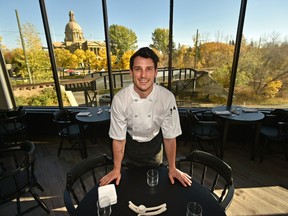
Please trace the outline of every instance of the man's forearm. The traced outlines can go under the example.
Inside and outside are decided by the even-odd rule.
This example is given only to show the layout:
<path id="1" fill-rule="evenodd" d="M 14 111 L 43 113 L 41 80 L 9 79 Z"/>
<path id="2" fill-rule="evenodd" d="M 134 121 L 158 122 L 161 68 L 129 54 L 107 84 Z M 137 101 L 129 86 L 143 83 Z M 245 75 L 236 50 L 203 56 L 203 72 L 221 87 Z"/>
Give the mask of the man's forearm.
<path id="1" fill-rule="evenodd" d="M 113 153 L 114 165 L 114 169 L 118 170 L 119 172 L 121 169 L 121 167 L 122 161 L 124 157 L 124 153 L 126 140 L 113 140 Z"/>

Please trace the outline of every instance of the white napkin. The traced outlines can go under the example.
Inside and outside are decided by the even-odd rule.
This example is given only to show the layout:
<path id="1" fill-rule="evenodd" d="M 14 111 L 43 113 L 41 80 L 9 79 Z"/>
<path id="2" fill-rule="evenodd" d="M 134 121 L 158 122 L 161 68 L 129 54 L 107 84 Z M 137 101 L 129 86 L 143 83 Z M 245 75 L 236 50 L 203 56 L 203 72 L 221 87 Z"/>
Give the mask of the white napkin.
<path id="1" fill-rule="evenodd" d="M 109 185 L 102 186 L 98 188 L 98 199 L 100 199 L 100 197 L 106 196 L 110 198 L 111 204 L 112 205 L 117 203 L 117 196 L 115 186 L 114 184 L 107 184 Z"/>
<path id="2" fill-rule="evenodd" d="M 225 110 L 223 111 L 215 111 L 215 114 L 220 115 L 230 115 L 231 114 L 230 111 Z"/>
<path id="3" fill-rule="evenodd" d="M 258 112 L 258 110 L 253 108 L 243 108 L 242 111 L 247 113 L 251 113 Z"/>
<path id="4" fill-rule="evenodd" d="M 86 116 L 91 116 L 92 114 L 91 113 L 87 111 L 86 113 L 86 111 L 82 111 L 78 113 L 77 116 L 88 117 Z"/>

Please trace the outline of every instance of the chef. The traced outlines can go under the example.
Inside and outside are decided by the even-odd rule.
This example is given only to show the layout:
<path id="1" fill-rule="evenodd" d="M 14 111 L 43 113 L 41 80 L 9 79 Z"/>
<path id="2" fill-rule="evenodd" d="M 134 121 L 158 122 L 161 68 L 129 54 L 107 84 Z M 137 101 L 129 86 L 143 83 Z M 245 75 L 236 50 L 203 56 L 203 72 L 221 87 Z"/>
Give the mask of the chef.
<path id="1" fill-rule="evenodd" d="M 178 179 L 184 186 L 191 186 L 191 180 L 190 176 L 182 172 L 175 167 L 176 153 L 176 137 L 181 134 L 181 129 L 178 112 L 174 95 L 167 89 L 154 83 L 156 77 L 158 72 L 157 67 L 159 59 L 152 49 L 145 47 L 135 52 L 130 59 L 130 73 L 133 83 L 122 89 L 114 96 L 111 107 L 111 119 L 109 135 L 113 140 L 112 144 L 114 164 L 113 170 L 100 179 L 100 185 L 105 185 L 110 183 L 111 181 L 116 180 L 116 185 L 120 184 L 121 174 L 121 166 L 123 159 L 127 165 L 135 167 L 144 166 L 156 166 L 161 164 L 163 159 L 163 143 L 165 149 L 169 170 L 169 177 L 172 184 L 174 184 L 174 179 Z"/>

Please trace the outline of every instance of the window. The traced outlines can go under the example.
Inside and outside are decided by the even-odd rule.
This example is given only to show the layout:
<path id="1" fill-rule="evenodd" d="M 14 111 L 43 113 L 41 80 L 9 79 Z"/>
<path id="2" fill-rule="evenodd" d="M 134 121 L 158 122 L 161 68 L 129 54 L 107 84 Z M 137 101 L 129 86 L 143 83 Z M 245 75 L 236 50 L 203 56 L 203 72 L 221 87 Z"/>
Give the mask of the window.
<path id="1" fill-rule="evenodd" d="M 169 27 L 172 21 L 173 25 L 172 62 L 172 75 L 171 90 L 174 94 L 179 106 L 200 107 L 209 107 L 226 104 L 228 98 L 240 8 L 242 0 L 234 1 L 227 0 L 211 1 L 188 0 L 178 1 L 173 0 L 160 1 L 148 0 L 144 2 L 127 0 L 117 1 L 107 0 L 108 21 L 112 74 L 109 78 L 109 69 L 107 61 L 105 32 L 101 0 L 63 1 L 50 0 L 45 2 L 57 68 L 53 72 L 38 0 L 31 0 L 27 2 L 12 0 L 5 3 L 5 7 L 0 7 L 0 41 L 17 105 L 37 107 L 66 106 L 98 106 L 104 95 L 110 95 L 110 90 L 114 94 L 121 88 L 132 82 L 129 73 L 129 58 L 139 47 L 148 46 L 154 49 L 160 58 L 158 77 L 155 81 L 159 84 L 168 87 L 169 59 Z M 287 103 L 288 88 L 286 88 L 288 80 L 286 68 L 287 62 L 287 37 L 285 25 L 286 15 L 284 11 L 286 1 L 280 0 L 265 0 L 261 1 L 248 1 L 240 53 L 233 99 L 233 104 L 255 107 L 278 107 Z M 170 13 L 171 3 L 173 1 L 173 21 Z"/>

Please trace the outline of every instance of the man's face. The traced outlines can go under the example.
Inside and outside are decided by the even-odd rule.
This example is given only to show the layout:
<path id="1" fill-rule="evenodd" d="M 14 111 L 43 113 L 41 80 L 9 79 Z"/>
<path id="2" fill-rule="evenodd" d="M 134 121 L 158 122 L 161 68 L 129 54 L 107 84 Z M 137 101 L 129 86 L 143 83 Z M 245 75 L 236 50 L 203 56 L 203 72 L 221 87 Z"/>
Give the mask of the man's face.
<path id="1" fill-rule="evenodd" d="M 145 58 L 138 56 L 134 59 L 134 64 L 132 70 L 130 70 L 130 73 L 132 77 L 134 85 L 134 90 L 138 93 L 141 98 L 146 98 L 151 92 L 153 88 L 154 80 L 154 79 L 157 75 L 158 72 L 154 65 L 153 60 L 149 58 Z"/>

